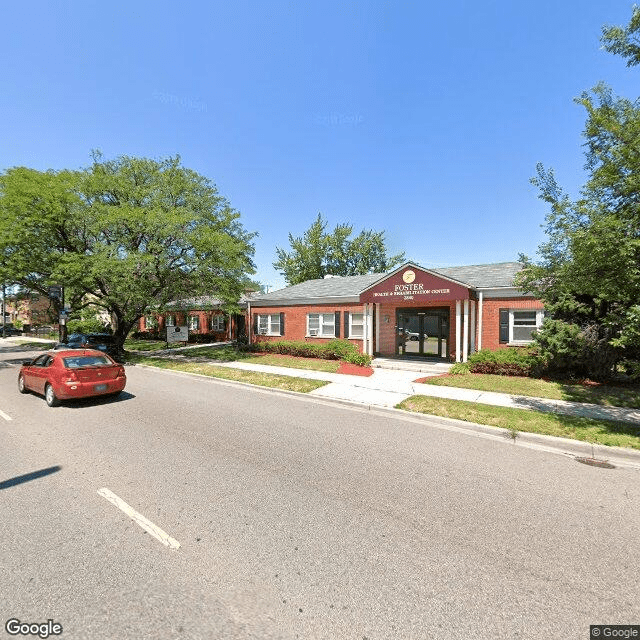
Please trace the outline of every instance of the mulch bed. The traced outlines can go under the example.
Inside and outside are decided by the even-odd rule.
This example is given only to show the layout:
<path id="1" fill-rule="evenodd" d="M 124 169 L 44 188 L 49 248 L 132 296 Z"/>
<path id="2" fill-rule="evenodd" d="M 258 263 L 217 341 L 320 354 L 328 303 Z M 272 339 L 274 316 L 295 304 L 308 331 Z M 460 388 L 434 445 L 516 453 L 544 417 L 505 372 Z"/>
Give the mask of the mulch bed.
<path id="1" fill-rule="evenodd" d="M 371 376 L 374 372 L 372 368 L 353 364 L 344 362 L 341 362 L 338 368 L 337 373 L 350 375 L 357 375 L 366 377 Z"/>

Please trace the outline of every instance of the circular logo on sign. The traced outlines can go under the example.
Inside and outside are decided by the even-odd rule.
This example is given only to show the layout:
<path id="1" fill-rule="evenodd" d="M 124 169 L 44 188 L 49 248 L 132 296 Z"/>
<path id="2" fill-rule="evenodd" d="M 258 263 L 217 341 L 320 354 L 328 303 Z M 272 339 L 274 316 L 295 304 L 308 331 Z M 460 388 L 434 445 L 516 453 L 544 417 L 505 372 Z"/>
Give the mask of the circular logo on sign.
<path id="1" fill-rule="evenodd" d="M 403 277 L 403 281 L 406 283 L 412 283 L 415 279 L 415 274 L 412 270 L 409 270 L 405 271 L 402 277 Z"/>

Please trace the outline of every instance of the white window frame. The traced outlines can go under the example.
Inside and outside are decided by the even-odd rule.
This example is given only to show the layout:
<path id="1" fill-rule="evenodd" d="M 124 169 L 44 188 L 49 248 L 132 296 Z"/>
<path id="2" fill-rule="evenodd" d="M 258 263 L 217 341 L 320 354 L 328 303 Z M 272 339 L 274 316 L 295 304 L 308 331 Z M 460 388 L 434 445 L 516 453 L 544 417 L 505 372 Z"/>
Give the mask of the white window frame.
<path id="1" fill-rule="evenodd" d="M 281 336 L 280 313 L 274 314 L 257 314 L 257 335 L 276 336 Z"/>
<path id="2" fill-rule="evenodd" d="M 535 312 L 536 316 L 536 327 L 532 330 L 539 330 L 542 325 L 544 318 L 544 310 L 536 309 L 517 308 L 515 309 L 509 309 L 509 344 L 522 345 L 530 344 L 534 339 L 524 340 L 517 340 L 513 337 L 515 322 L 515 314 L 519 312 L 526 312 L 530 313 Z"/>
<path id="3" fill-rule="evenodd" d="M 210 324 L 210 331 L 221 332 L 225 331 L 226 325 L 226 317 L 222 314 L 217 314 L 212 316 L 211 315 L 209 326 Z"/>
<path id="4" fill-rule="evenodd" d="M 198 331 L 200 327 L 200 319 L 199 315 L 189 315 L 188 318 L 188 329 L 191 331 Z"/>
<path id="5" fill-rule="evenodd" d="M 316 313 L 311 313 L 307 314 L 307 337 L 330 338 L 335 338 L 336 334 L 335 319 L 335 312 L 325 313 L 320 312 Z M 318 328 L 310 328 L 312 316 L 318 318 Z M 331 316 L 332 322 L 325 321 L 324 316 Z"/>
<path id="6" fill-rule="evenodd" d="M 145 330 L 149 330 L 154 329 L 158 327 L 158 321 L 157 317 L 153 316 L 146 316 L 145 314 L 144 319 L 144 324 Z"/>
<path id="7" fill-rule="evenodd" d="M 358 339 L 364 339 L 365 335 L 365 313 L 349 313 L 349 338 Z M 354 327 L 361 327 L 361 331 L 360 335 L 354 335 Z M 354 322 L 354 316 L 360 316 L 360 322 Z"/>
<path id="8" fill-rule="evenodd" d="M 165 326 L 170 327 L 176 326 L 175 325 L 176 319 L 175 315 L 166 315 L 165 324 Z"/>

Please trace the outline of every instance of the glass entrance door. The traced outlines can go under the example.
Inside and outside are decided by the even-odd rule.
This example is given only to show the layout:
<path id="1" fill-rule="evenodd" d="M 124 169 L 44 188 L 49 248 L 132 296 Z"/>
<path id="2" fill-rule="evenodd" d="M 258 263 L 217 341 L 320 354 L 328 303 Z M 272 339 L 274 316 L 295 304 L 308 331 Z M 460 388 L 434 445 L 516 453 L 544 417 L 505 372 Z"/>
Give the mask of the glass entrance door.
<path id="1" fill-rule="evenodd" d="M 449 325 L 449 308 L 446 309 L 398 309 L 396 315 L 396 354 L 401 355 L 408 355 L 432 357 L 448 357 Z"/>

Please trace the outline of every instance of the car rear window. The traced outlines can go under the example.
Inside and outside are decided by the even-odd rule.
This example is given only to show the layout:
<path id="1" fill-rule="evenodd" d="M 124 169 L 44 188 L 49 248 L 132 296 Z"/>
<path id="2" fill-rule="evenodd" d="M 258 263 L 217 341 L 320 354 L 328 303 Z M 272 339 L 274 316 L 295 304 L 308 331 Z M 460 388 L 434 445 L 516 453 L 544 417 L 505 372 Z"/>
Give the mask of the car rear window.
<path id="1" fill-rule="evenodd" d="M 63 362 L 65 367 L 70 369 L 86 367 L 94 367 L 109 366 L 113 364 L 109 359 L 103 356 L 95 356 L 76 356 L 63 358 Z"/>

